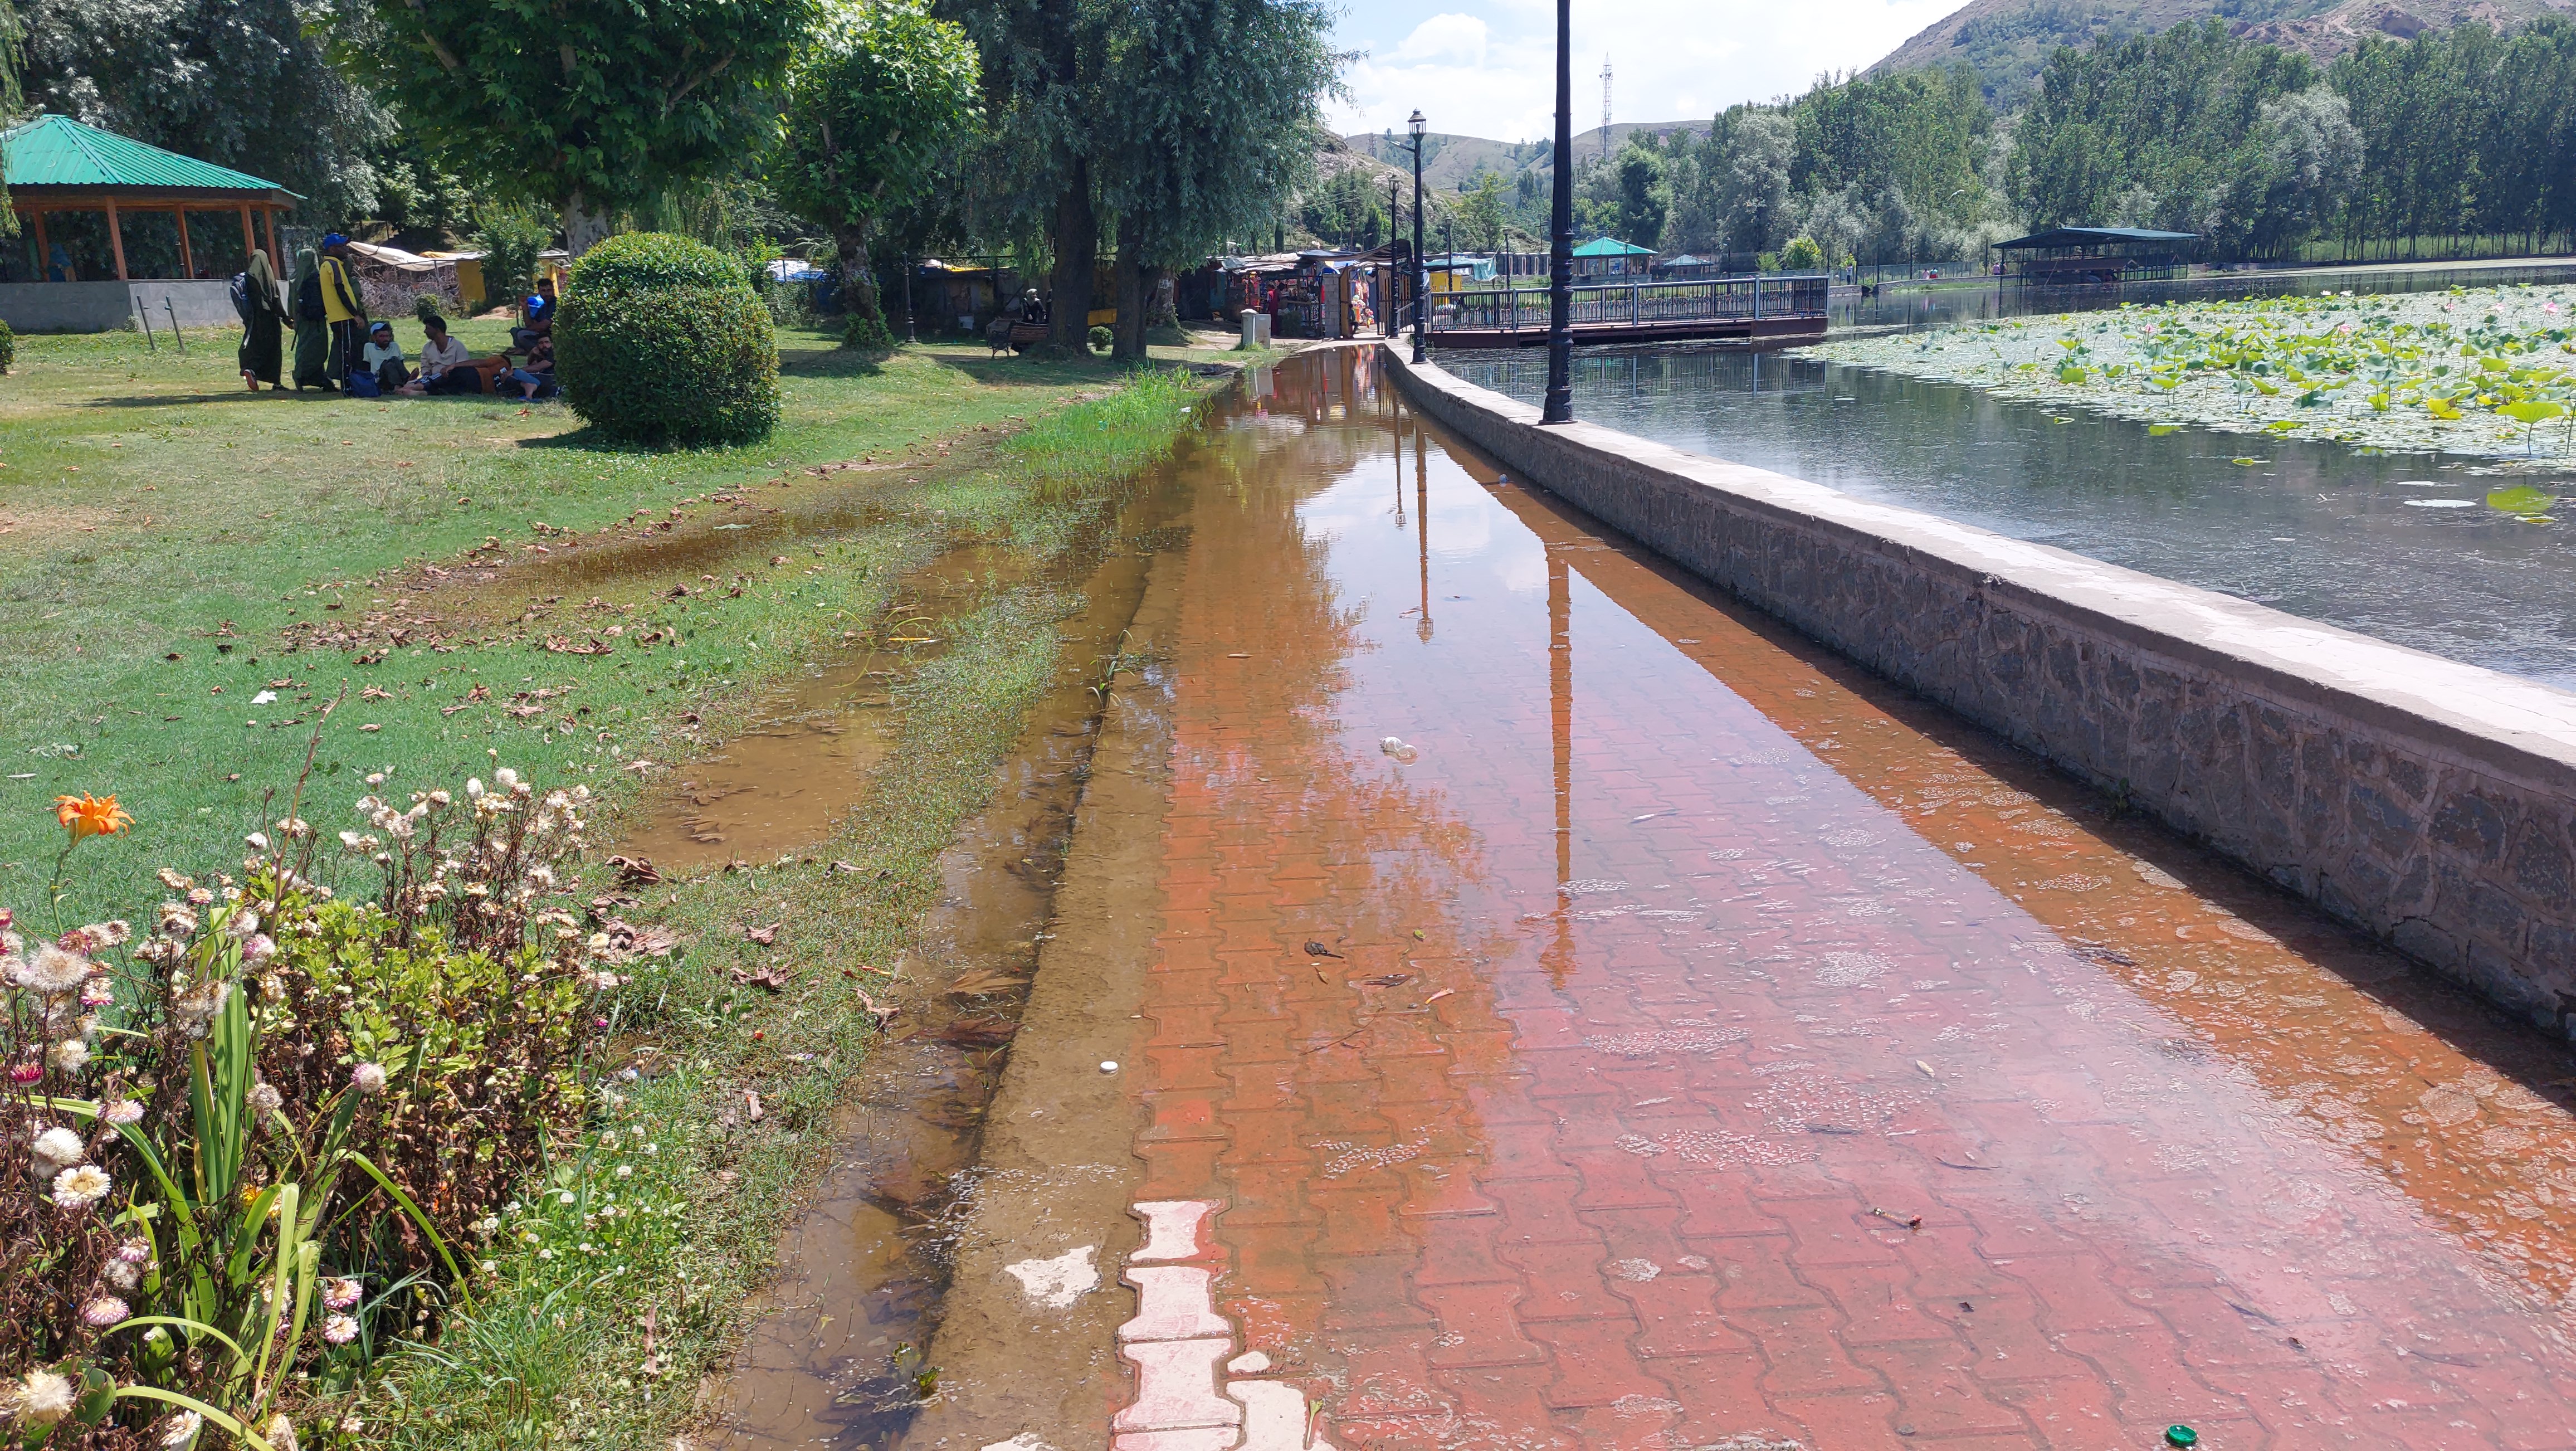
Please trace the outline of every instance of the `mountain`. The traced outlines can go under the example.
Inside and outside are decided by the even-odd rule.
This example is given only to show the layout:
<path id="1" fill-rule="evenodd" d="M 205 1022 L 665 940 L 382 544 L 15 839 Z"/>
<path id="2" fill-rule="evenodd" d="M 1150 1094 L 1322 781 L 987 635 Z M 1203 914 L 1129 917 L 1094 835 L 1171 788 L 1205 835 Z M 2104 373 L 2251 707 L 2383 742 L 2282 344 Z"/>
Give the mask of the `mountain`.
<path id="1" fill-rule="evenodd" d="M 1424 184 L 1430 190 L 1459 191 L 1473 186 L 1478 175 L 1489 172 L 1510 181 L 1518 172 L 1545 166 L 1550 148 L 1546 141 L 1511 143 L 1454 134 L 1427 132 L 1424 138 Z M 1354 151 L 1410 175 L 1412 143 L 1401 133 L 1355 133 L 1341 139 Z M 1650 123 L 1616 123 L 1608 129 L 1608 150 L 1615 151 L 1630 135 L 1644 130 L 1665 138 L 1677 132 L 1705 133 L 1711 124 L 1704 120 Z M 1604 155 L 1604 129 L 1595 127 L 1574 137 L 1573 153 L 1580 163 Z"/>
<path id="2" fill-rule="evenodd" d="M 2000 111 L 2017 107 L 2053 48 L 2155 32 L 2178 23 L 2214 17 L 2227 21 L 2232 31 L 2330 61 L 2373 33 L 2403 38 L 2476 19 L 2504 29 L 2544 14 L 2576 12 L 2576 0 L 1974 0 L 1920 32 L 1869 69 L 1874 74 L 1963 61 L 1977 71 L 1989 98 Z"/>

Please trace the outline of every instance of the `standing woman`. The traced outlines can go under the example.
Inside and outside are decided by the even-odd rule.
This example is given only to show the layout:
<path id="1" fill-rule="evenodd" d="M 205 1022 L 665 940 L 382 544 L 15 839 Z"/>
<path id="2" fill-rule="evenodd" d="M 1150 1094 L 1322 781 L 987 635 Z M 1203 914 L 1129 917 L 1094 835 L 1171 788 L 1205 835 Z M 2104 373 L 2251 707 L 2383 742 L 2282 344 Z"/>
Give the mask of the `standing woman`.
<path id="1" fill-rule="evenodd" d="M 253 248 L 245 272 L 246 292 L 245 333 L 237 356 L 246 386 L 255 393 L 263 381 L 273 389 L 281 385 L 281 334 L 285 316 L 273 263 L 264 250 Z"/>
<path id="2" fill-rule="evenodd" d="M 299 392 L 308 387 L 332 388 L 328 372 L 330 333 L 320 290 L 318 253 L 312 247 L 299 248 L 293 292 L 294 308 L 292 323 L 295 335 L 294 364 L 294 385 Z"/>

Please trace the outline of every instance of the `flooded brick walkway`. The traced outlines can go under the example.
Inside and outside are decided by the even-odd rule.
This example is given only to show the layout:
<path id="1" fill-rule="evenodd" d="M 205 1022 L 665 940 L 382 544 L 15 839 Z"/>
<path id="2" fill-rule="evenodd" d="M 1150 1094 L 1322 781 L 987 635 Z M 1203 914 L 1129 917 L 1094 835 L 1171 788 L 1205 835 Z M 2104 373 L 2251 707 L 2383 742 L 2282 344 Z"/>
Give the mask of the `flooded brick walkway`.
<path id="1" fill-rule="evenodd" d="M 2576 1362 L 2565 1340 L 2576 1144 L 2568 1055 L 1963 727 L 1676 580 L 1400 416 L 1362 352 L 1284 367 L 1211 425 L 1230 476 L 1195 488 L 1176 633 L 1160 666 L 1174 761 L 1133 1097 L 1154 1263 L 1123 1354 L 1145 1373 L 1117 1422 L 1119 1451 L 1230 1447 L 2146 1447 L 2183 1422 L 2210 1447 L 2576 1447 Z M 1220 1364 L 1261 1389 L 1216 1400 Z"/>

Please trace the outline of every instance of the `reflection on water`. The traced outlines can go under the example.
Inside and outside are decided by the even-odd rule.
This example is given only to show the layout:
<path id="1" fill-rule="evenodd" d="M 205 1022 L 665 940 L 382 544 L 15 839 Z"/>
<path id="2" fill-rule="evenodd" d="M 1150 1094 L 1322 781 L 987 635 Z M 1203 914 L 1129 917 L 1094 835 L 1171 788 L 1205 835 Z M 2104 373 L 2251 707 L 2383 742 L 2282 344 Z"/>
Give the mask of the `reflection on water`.
<path id="1" fill-rule="evenodd" d="M 2568 1265 L 2554 1221 L 2576 1182 L 2566 1054 L 1962 726 L 1661 570 L 1396 409 L 1368 354 L 1302 358 L 1212 420 L 1210 481 L 1194 490 L 1178 629 L 1159 649 L 1174 754 L 1139 1106 L 1145 1197 L 1220 1200 L 1221 1306 L 1246 1344 L 1319 1397 L 1336 1446 L 1733 1445 L 1754 1432 L 1837 1449 L 1914 1436 L 2008 1446 L 2130 1446 L 2176 1420 L 2237 1446 L 2566 1444 Z"/>
<path id="2" fill-rule="evenodd" d="M 2455 659 L 2558 684 L 2576 686 L 2576 549 L 2567 526 L 2528 526 L 2490 509 L 2409 508 L 2409 500 L 2481 497 L 2493 484 L 2433 455 L 2366 456 L 2344 445 L 2185 429 L 2157 436 L 2141 423 L 1996 399 L 1976 389 L 1801 358 L 1703 347 L 1584 350 L 1576 359 L 1574 403 L 1579 417 L 1695 452 L 1756 466 L 2223 592 Z M 1543 394 L 1546 361 L 1539 354 L 1444 351 L 1437 361 L 1466 380 L 1535 403 Z"/>

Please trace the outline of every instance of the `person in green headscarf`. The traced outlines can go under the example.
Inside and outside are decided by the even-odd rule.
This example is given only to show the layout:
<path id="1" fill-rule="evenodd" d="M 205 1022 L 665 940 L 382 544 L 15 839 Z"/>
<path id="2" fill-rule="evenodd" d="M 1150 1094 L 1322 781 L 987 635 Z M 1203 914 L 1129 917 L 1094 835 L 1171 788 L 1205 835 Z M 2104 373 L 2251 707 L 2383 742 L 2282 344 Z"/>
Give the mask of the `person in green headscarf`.
<path id="1" fill-rule="evenodd" d="M 255 393 L 263 382 L 274 388 L 280 384 L 281 330 L 285 315 L 275 268 L 264 250 L 252 249 L 244 275 L 245 298 L 244 335 L 238 353 L 239 366 L 247 387 Z"/>
<path id="2" fill-rule="evenodd" d="M 308 387 L 333 388 L 327 372 L 331 331 L 320 304 L 320 270 L 318 252 L 312 247 L 299 249 L 292 299 L 294 334 L 294 383 L 298 392 Z"/>

